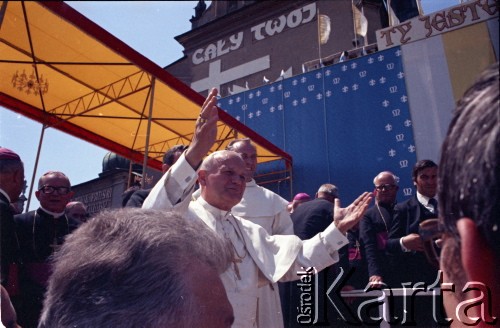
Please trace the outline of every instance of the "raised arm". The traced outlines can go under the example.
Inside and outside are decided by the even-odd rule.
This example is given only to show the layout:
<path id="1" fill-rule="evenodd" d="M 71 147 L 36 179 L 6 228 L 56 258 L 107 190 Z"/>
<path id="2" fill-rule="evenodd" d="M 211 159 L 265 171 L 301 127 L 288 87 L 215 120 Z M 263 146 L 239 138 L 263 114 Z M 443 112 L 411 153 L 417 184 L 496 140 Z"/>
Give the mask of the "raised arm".
<path id="1" fill-rule="evenodd" d="M 216 105 L 217 101 L 218 90 L 213 88 L 205 100 L 196 123 L 194 134 L 190 145 L 185 154 L 187 161 L 195 171 L 197 169 L 203 159 L 207 154 L 214 143 L 217 135 L 217 130 L 218 114 Z"/>
<path id="2" fill-rule="evenodd" d="M 169 169 L 162 177 L 153 188 L 148 196 L 143 203 L 142 208 L 169 209 L 174 207 L 179 208 L 186 209 L 189 202 L 191 193 L 193 192 L 196 179 L 196 171 L 203 159 L 207 154 L 214 143 L 217 135 L 217 128 L 218 114 L 216 105 L 218 90 L 213 88 L 205 100 L 196 123 L 193 138 L 188 148 L 174 164 Z"/>

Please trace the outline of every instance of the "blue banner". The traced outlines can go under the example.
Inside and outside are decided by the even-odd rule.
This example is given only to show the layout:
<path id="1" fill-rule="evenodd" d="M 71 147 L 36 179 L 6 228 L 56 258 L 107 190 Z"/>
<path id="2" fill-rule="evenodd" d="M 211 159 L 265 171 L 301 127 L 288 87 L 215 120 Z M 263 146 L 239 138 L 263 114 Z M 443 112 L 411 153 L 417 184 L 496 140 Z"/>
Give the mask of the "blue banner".
<path id="1" fill-rule="evenodd" d="M 346 205 L 364 190 L 373 190 L 373 178 L 381 171 L 389 170 L 400 178 L 399 202 L 412 194 L 411 168 L 416 161 L 416 153 L 400 48 L 396 47 L 370 55 L 329 66 L 228 97 L 219 100 L 219 106 L 231 115 L 254 130 L 274 144 L 293 156 L 293 194 L 304 191 L 313 196 L 322 183 L 334 183 L 339 189 L 341 198 Z M 283 193 L 283 197 L 290 199 L 290 193 Z"/>

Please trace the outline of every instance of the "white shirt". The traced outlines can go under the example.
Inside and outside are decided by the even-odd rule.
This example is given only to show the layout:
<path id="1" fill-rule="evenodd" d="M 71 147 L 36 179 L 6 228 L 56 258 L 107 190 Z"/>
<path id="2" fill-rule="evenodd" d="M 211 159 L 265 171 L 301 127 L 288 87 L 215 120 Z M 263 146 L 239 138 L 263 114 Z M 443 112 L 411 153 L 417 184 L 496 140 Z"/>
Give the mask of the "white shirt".
<path id="1" fill-rule="evenodd" d="M 418 201 L 431 212 L 436 214 L 436 210 L 433 205 L 429 203 L 429 201 L 431 198 L 421 194 L 417 191 L 416 196 Z M 434 198 L 437 200 L 437 199 L 435 196 Z"/>

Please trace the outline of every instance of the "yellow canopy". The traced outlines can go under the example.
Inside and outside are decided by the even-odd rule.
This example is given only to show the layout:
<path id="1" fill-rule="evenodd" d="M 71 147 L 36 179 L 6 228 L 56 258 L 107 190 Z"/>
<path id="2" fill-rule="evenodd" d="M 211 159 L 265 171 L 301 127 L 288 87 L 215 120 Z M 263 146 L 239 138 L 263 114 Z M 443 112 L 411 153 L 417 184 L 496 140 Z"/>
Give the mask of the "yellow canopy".
<path id="1" fill-rule="evenodd" d="M 175 144 L 189 144 L 204 97 L 134 50 L 63 2 L 19 2 L 3 1 L 0 14 L 0 105 L 52 127 L 114 152 L 141 164 L 147 155 L 147 166 L 160 169 L 162 157 L 165 151 Z M 293 158 L 223 111 L 219 110 L 220 118 L 217 141 L 211 151 L 223 149 L 228 142 L 235 138 L 249 137 L 258 147 L 259 163 L 275 160 L 284 160 L 288 170 Z"/>

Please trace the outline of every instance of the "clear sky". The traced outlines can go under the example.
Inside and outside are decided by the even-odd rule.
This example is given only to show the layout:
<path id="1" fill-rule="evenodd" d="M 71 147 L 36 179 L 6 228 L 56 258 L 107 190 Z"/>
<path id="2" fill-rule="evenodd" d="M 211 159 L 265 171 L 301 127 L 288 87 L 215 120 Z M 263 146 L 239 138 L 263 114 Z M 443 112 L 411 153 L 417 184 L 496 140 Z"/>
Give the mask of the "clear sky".
<path id="1" fill-rule="evenodd" d="M 190 30 L 191 26 L 189 20 L 194 14 L 194 9 L 198 1 L 65 1 L 71 6 L 96 23 L 160 66 L 164 67 L 182 57 L 182 48 L 173 38 Z M 38 167 L 35 174 L 35 186 L 41 174 L 50 170 L 56 170 L 64 172 L 70 178 L 71 184 L 76 185 L 97 178 L 102 171 L 102 159 L 108 151 L 96 146 L 53 129 L 45 129 Z M 28 193 L 34 170 L 42 129 L 40 124 L 11 111 L 0 107 L 0 146 L 9 148 L 17 152 L 21 157 L 25 165 L 25 172 L 28 183 Z M 458 4 L 460 0 L 420 0 L 425 14 L 427 14 Z M 39 205 L 34 194 L 31 199 L 30 209 L 36 209 Z M 207 7 L 210 2 L 206 1 Z"/>

